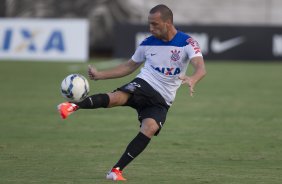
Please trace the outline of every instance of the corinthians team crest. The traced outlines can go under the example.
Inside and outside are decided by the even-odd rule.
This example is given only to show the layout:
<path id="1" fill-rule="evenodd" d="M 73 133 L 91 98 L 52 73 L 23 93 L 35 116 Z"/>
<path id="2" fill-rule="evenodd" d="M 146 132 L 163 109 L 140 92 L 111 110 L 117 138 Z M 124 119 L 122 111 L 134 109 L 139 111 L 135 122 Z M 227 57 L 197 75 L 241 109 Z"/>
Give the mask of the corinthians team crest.
<path id="1" fill-rule="evenodd" d="M 175 49 L 176 50 L 171 50 L 172 55 L 171 56 L 171 60 L 176 61 L 178 61 L 180 58 L 180 54 L 179 56 L 180 51 L 178 51 Z"/>

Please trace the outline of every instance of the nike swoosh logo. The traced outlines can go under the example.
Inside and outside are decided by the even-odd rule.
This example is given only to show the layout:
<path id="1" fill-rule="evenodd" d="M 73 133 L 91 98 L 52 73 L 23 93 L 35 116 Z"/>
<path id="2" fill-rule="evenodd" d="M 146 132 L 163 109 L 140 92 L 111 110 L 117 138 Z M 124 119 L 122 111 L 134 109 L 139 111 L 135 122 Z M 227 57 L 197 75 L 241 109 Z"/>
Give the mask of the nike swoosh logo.
<path id="1" fill-rule="evenodd" d="M 151 57 L 152 56 L 156 55 L 156 53 L 151 53 Z"/>
<path id="2" fill-rule="evenodd" d="M 211 50 L 215 53 L 221 53 L 226 51 L 241 44 L 245 41 L 245 38 L 242 36 L 238 36 L 240 37 L 237 37 L 223 41 L 221 41 L 217 38 L 212 39 L 211 44 Z"/>
<path id="3" fill-rule="evenodd" d="M 127 155 L 133 159 L 135 158 L 128 152 Z"/>

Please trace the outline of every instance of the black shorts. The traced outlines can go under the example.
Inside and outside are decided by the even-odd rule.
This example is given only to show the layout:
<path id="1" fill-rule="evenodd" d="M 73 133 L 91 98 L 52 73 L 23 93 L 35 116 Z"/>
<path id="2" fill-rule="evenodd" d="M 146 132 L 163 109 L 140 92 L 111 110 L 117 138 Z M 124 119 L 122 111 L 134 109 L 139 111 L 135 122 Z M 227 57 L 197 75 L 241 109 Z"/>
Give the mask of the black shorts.
<path id="1" fill-rule="evenodd" d="M 167 113 L 169 108 L 169 107 L 162 96 L 155 90 L 144 80 L 140 78 L 135 78 L 134 80 L 127 84 L 117 89 L 117 90 L 132 94 L 131 95 L 131 96 L 128 100 L 124 106 L 129 106 L 137 110 L 138 116 L 138 120 L 140 121 L 140 125 L 141 127 L 142 120 L 147 118 L 151 118 L 155 120 L 159 126 L 159 130 L 157 131 L 155 135 L 159 135 L 158 134 L 165 122 Z"/>

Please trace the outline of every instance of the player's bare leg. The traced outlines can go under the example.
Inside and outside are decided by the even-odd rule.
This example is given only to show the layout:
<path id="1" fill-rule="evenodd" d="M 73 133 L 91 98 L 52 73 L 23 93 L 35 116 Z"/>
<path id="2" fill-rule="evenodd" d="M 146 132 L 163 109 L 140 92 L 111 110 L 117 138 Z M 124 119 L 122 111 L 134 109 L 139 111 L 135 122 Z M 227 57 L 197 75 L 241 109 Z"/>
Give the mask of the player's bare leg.
<path id="1" fill-rule="evenodd" d="M 142 125 L 140 129 L 140 132 L 147 136 L 148 138 L 152 138 L 159 129 L 159 127 L 157 123 L 154 119 L 151 118 L 147 118 L 142 121 Z"/>
<path id="2" fill-rule="evenodd" d="M 131 94 L 123 92 L 124 91 L 114 91 L 116 92 L 108 93 L 107 94 L 109 97 L 109 103 L 107 107 L 109 108 L 112 107 L 124 105 L 128 100 L 131 95 Z"/>

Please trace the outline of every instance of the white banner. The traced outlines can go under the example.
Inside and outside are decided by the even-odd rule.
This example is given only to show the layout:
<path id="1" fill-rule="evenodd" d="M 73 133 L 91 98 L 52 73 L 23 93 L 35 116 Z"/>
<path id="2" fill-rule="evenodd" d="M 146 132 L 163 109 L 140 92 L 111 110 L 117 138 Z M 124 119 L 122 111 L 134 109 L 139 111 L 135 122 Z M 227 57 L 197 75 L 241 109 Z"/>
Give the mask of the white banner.
<path id="1" fill-rule="evenodd" d="M 86 62 L 88 59 L 88 53 L 89 27 L 87 19 L 13 19 L 7 18 L 9 19 L 0 19 L 0 60 L 29 60 L 38 61 L 42 60 L 53 61 L 73 61 Z"/>

